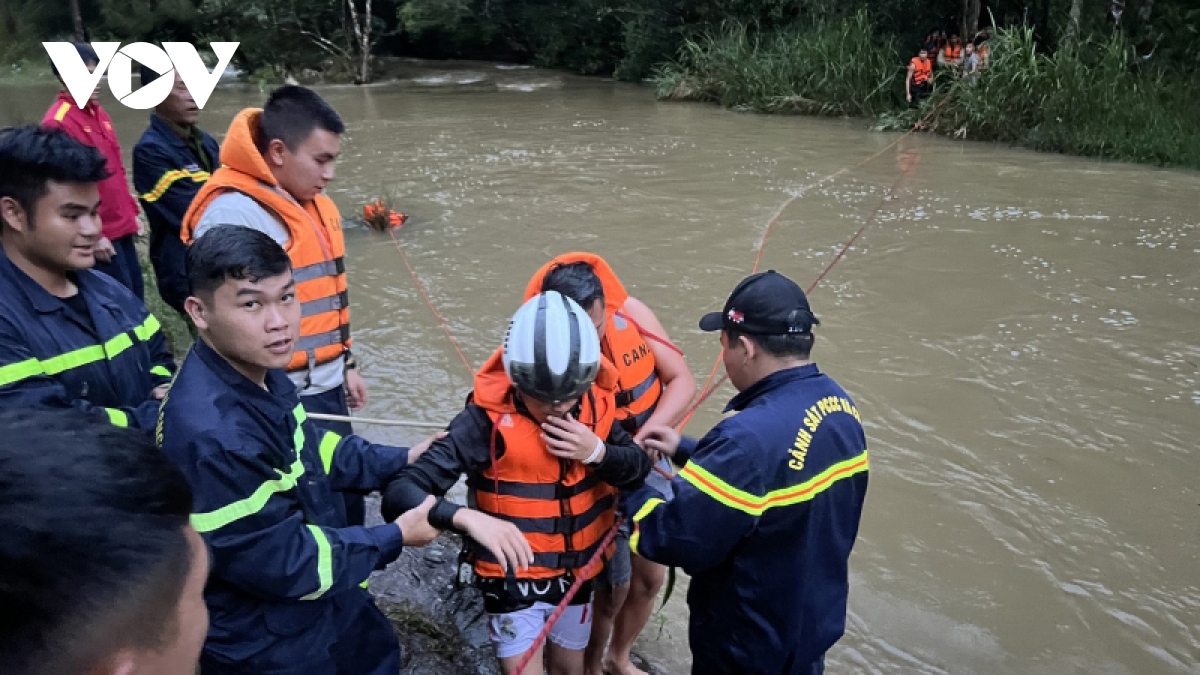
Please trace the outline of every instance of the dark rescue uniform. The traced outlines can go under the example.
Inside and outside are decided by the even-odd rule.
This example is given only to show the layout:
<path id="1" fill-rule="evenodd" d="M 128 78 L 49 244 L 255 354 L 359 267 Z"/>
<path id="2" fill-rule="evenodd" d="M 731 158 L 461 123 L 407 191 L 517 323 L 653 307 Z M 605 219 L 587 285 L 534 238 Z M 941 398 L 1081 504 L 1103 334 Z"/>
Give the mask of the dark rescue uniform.
<path id="1" fill-rule="evenodd" d="M 700 440 L 682 443 L 676 459 L 687 462 L 672 482 L 676 499 L 667 503 L 649 486 L 630 496 L 630 508 L 634 515 L 633 551 L 657 563 L 682 567 L 692 578 L 688 595 L 693 675 L 806 675 L 821 671 L 824 653 L 844 634 L 848 585 L 848 558 L 855 541 L 868 480 L 866 441 L 855 405 L 840 387 L 811 364 L 775 372 L 734 397 L 725 410 L 738 412 L 721 422 Z"/>
<path id="2" fill-rule="evenodd" d="M 69 300 L 55 297 L 15 266 L 0 247 L 0 410 L 39 407 L 71 407 L 100 414 L 116 425 L 153 428 L 159 404 L 151 395 L 155 388 L 170 381 L 176 367 L 158 321 L 132 292 L 108 276 L 91 270 L 81 270 L 71 275 L 79 293 Z"/>
<path id="3" fill-rule="evenodd" d="M 149 254 L 157 279 L 157 287 L 163 300 L 181 314 L 185 313 L 183 305 L 188 295 L 188 284 L 184 268 L 186 249 L 180 235 L 182 220 L 193 199 L 219 164 L 219 143 L 211 136 L 195 127 L 192 146 L 183 139 L 157 115 L 151 114 L 150 124 L 133 149 L 133 182 L 150 228 Z"/>
<path id="4" fill-rule="evenodd" d="M 210 612 L 210 626 L 201 661 L 204 675 L 267 673 L 274 675 L 396 675 L 400 666 L 400 649 L 390 624 L 361 586 L 370 573 L 394 561 L 402 551 L 403 536 L 396 524 L 347 528 L 337 490 L 372 490 L 384 487 L 406 464 L 408 449 L 372 444 L 359 437 L 320 431 L 307 417 L 293 385 L 283 371 L 269 371 L 266 391 L 246 378 L 201 340 L 187 357 L 163 405 L 157 442 L 187 477 L 195 495 L 192 523 L 210 547 L 212 568 L 204 596 Z"/>

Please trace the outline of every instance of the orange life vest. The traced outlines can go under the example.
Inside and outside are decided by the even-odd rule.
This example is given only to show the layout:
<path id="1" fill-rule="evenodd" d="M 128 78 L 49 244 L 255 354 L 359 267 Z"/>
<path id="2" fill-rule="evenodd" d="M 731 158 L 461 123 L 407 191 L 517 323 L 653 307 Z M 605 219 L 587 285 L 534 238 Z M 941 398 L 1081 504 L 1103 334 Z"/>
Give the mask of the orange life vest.
<path id="1" fill-rule="evenodd" d="M 261 109 L 245 109 L 234 118 L 221 149 L 220 158 L 222 166 L 215 171 L 193 200 L 182 222 L 181 237 L 186 245 L 192 244 L 194 231 L 205 209 L 217 196 L 231 192 L 239 192 L 253 199 L 287 228 L 290 239 L 285 247 L 291 260 L 298 298 L 302 308 L 299 340 L 287 370 L 300 371 L 334 360 L 350 348 L 349 307 L 344 258 L 344 242 L 340 215 L 332 200 L 324 194 L 318 194 L 314 200 L 302 205 L 280 187 L 271 173 L 255 144 Z"/>
<path id="2" fill-rule="evenodd" d="M 655 410 L 663 389 L 657 374 L 656 360 L 637 323 L 625 314 L 623 310 L 628 294 L 611 268 L 601 256 L 585 252 L 574 252 L 560 255 L 541 267 L 526 287 L 525 301 L 541 292 L 545 276 L 558 266 L 580 262 L 587 262 L 600 280 L 604 291 L 606 306 L 606 329 L 601 344 L 602 351 L 615 367 L 618 375 L 618 388 L 616 400 L 618 406 L 617 419 L 628 429 L 635 430 L 643 426 Z"/>
<path id="3" fill-rule="evenodd" d="M 912 83 L 919 85 L 928 82 L 932 77 L 932 62 L 928 59 L 923 60 L 919 57 L 913 57 L 911 63 L 913 70 Z"/>
<path id="4" fill-rule="evenodd" d="M 561 459 L 548 452 L 539 425 L 517 409 L 511 381 L 504 370 L 501 351 L 497 351 L 481 368 L 475 379 L 473 402 L 486 410 L 493 424 L 491 444 L 493 461 L 487 469 L 468 475 L 468 501 L 472 508 L 515 524 L 523 532 L 534 553 L 533 565 L 524 571 L 509 571 L 508 578 L 547 579 L 570 573 L 579 578 L 615 521 L 616 489 L 599 480 L 591 468 L 578 461 Z M 578 420 L 589 426 L 599 438 L 606 439 L 614 421 L 616 375 L 611 364 L 603 360 L 596 381 L 582 399 Z M 493 556 L 480 546 L 473 546 L 474 570 L 479 577 L 503 578 L 507 577 Z M 616 546 L 610 543 L 603 559 L 610 558 Z M 597 564 L 586 577 L 592 578 L 602 568 Z M 499 443 L 503 443 L 504 453 L 497 459 Z"/>
<path id="5" fill-rule="evenodd" d="M 962 46 L 955 46 L 949 43 L 944 47 L 945 59 L 951 61 L 961 59 Z"/>

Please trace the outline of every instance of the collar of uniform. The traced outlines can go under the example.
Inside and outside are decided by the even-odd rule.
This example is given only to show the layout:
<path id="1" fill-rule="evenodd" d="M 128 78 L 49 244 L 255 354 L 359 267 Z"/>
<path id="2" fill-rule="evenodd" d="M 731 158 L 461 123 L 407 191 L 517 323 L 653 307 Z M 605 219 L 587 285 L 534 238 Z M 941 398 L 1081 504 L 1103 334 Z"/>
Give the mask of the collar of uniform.
<path id="1" fill-rule="evenodd" d="M 763 378 L 732 398 L 725 408 L 724 413 L 732 410 L 741 411 L 752 401 L 779 387 L 791 382 L 821 375 L 815 362 L 778 371 Z"/>
<path id="2" fill-rule="evenodd" d="M 64 310 L 65 304 L 61 299 L 51 294 L 13 263 L 7 256 L 0 246 L 0 264 L 3 268 L 7 276 L 14 280 L 26 297 L 30 305 L 38 312 L 42 314 L 47 314 Z M 81 293 L 85 293 L 85 289 L 91 291 L 89 279 L 87 284 L 83 280 L 87 277 L 86 273 L 74 275 L 73 280 Z M 89 298 L 95 298 L 95 292 L 86 292 Z M 112 304 L 101 298 L 101 302 L 107 305 Z"/>
<path id="3" fill-rule="evenodd" d="M 197 339 L 194 346 L 196 354 L 214 374 L 256 408 L 273 419 L 283 414 L 290 414 L 298 401 L 295 388 L 283 370 L 268 370 L 266 376 L 267 389 L 261 388 L 238 371 L 202 339 Z"/>
<path id="4" fill-rule="evenodd" d="M 150 116 L 150 125 L 155 131 L 161 137 L 171 144 L 181 149 L 187 149 L 186 141 L 180 135 L 180 131 L 187 133 L 188 130 L 168 122 L 153 112 Z"/>
<path id="5" fill-rule="evenodd" d="M 60 90 L 55 103 L 60 103 L 64 102 L 70 104 L 72 110 L 80 111 L 90 116 L 95 117 L 98 112 L 98 105 L 89 98 L 82 108 L 78 107 L 72 94 L 65 90 Z"/>

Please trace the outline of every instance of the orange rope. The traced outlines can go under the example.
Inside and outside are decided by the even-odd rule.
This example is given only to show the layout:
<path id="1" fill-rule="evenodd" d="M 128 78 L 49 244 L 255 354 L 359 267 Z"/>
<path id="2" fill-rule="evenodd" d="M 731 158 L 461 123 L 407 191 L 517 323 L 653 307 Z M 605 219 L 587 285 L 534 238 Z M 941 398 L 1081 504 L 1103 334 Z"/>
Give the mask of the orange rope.
<path id="1" fill-rule="evenodd" d="M 435 306 L 408 259 L 403 247 L 395 234 L 394 228 L 389 228 L 388 232 L 398 251 L 416 286 L 429 308 L 436 318 L 442 330 L 458 354 L 464 365 L 474 378 L 475 371 L 459 344 L 449 329 L 446 322 Z"/>
<path id="2" fill-rule="evenodd" d="M 807 186 L 803 187 L 783 203 L 769 222 L 758 247 L 751 275 L 758 271 L 769 235 L 788 207 L 807 191 L 854 169 L 861 167 L 877 158 L 914 132 L 949 99 L 945 99 L 909 130 L 875 153 L 864 159 L 852 167 L 841 169 Z M 882 207 L 899 186 L 901 181 L 911 172 L 911 168 L 904 168 L 889 191 L 868 218 L 866 223 L 856 231 L 830 263 L 826 266 L 805 293 L 811 294 L 832 268 L 840 261 L 847 251 L 877 216 Z M 728 374 L 724 375 L 713 384 L 713 380 L 720 365 L 724 349 L 721 350 L 715 361 L 707 379 L 699 394 L 677 427 L 678 431 L 682 432 L 699 408 L 728 378 Z"/>

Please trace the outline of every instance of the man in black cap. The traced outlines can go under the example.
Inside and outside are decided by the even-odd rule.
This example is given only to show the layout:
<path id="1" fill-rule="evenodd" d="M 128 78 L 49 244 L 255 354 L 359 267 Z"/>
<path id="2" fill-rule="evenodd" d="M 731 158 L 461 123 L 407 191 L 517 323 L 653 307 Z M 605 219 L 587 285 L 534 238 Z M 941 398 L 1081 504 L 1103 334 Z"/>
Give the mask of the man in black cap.
<path id="1" fill-rule="evenodd" d="M 643 487 L 628 500 L 634 523 L 630 543 L 633 552 L 660 564 L 682 567 L 692 578 L 688 596 L 693 675 L 812 675 L 824 672 L 824 654 L 844 634 L 848 586 L 848 558 L 855 541 L 868 480 L 866 441 L 857 408 L 844 390 L 809 361 L 817 321 L 802 290 L 787 277 L 770 270 L 747 278 L 734 289 L 721 313 L 708 314 L 699 323 L 704 331 L 719 331 L 726 371 L 739 392 L 725 408 L 738 414 L 727 417 L 697 442 L 665 426 L 647 433 L 645 448 L 673 458 L 682 468 L 672 482 L 676 499 L 666 503 L 653 488 Z"/>

